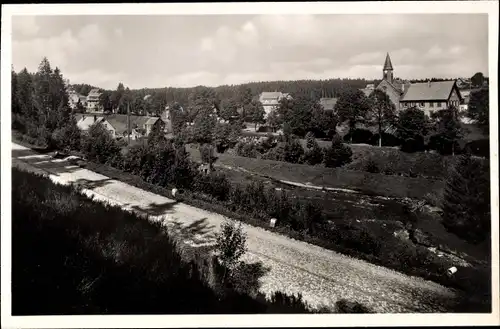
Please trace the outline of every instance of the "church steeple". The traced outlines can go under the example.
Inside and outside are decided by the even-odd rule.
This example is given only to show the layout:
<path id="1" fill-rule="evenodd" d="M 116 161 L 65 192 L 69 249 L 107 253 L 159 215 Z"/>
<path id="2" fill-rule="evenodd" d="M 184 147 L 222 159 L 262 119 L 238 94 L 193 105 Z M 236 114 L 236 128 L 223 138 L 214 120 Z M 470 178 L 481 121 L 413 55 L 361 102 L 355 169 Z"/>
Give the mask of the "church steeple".
<path id="1" fill-rule="evenodd" d="M 393 67 L 390 58 L 389 53 L 387 53 L 383 69 L 383 80 L 387 80 L 388 82 L 392 83 L 393 79 Z"/>

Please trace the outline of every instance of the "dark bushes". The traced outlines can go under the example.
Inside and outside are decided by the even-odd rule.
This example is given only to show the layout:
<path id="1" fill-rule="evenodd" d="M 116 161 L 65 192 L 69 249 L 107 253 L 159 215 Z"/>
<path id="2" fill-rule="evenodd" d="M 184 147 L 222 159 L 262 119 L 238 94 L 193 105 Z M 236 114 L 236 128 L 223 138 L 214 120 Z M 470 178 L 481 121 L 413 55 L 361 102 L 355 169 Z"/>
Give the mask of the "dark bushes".
<path id="1" fill-rule="evenodd" d="M 372 132 L 370 130 L 357 128 L 352 131 L 353 132 L 349 131 L 343 138 L 344 142 L 348 142 L 360 144 L 369 144 L 372 140 L 374 136 Z"/>
<path id="2" fill-rule="evenodd" d="M 324 149 L 324 155 L 323 159 L 325 167 L 340 167 L 351 162 L 352 160 L 352 150 L 348 146 L 344 145 L 339 137 L 335 136 L 332 141 L 331 147 Z"/>
<path id="3" fill-rule="evenodd" d="M 464 148 L 466 152 L 470 152 L 471 154 L 479 157 L 483 157 L 489 159 L 490 153 L 490 146 L 489 139 L 478 139 L 480 140 L 475 140 L 467 143 Z"/>

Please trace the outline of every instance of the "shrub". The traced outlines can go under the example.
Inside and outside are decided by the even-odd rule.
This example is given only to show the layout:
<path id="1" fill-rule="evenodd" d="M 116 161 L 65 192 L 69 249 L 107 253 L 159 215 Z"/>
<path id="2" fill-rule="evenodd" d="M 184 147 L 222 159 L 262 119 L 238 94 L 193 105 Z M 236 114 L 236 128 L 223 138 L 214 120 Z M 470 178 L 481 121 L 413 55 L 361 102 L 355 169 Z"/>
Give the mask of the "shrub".
<path id="1" fill-rule="evenodd" d="M 295 139 L 292 139 L 285 143 L 284 148 L 284 161 L 292 163 L 299 163 L 302 161 L 304 154 L 304 150 L 302 146 L 299 141 Z"/>
<path id="2" fill-rule="evenodd" d="M 241 258 L 246 251 L 246 242 L 247 236 L 243 231 L 240 222 L 237 227 L 232 221 L 226 221 L 221 226 L 221 231 L 216 234 L 216 249 L 218 261 L 225 268 L 223 279 L 223 283 L 228 275 L 231 276 L 233 271 L 237 266 Z"/>
<path id="3" fill-rule="evenodd" d="M 275 292 L 271 297 L 271 301 L 272 305 L 267 312 L 276 314 L 293 313 L 308 313 L 308 307 L 302 299 L 301 294 L 289 296 L 281 292 Z"/>
<path id="4" fill-rule="evenodd" d="M 370 309 L 363 305 L 357 302 L 351 302 L 345 299 L 340 299 L 342 300 L 337 301 L 335 305 L 335 313 L 372 313 Z"/>
<path id="5" fill-rule="evenodd" d="M 323 161 L 326 167 L 340 167 L 352 161 L 352 150 L 347 146 L 343 144 L 337 135 L 332 141 L 331 147 L 324 149 L 324 154 Z"/>
<path id="6" fill-rule="evenodd" d="M 116 142 L 102 124 L 98 123 L 91 126 L 87 133 L 83 135 L 82 142 L 82 151 L 86 157 L 90 160 L 96 161 L 100 163 L 106 163 L 113 157 L 120 152 L 120 148 L 118 146 Z"/>
<path id="7" fill-rule="evenodd" d="M 365 171 L 372 173 L 379 173 L 380 171 L 380 169 L 375 161 L 371 158 L 370 157 L 365 165 Z"/>
<path id="8" fill-rule="evenodd" d="M 396 146 L 400 146 L 401 142 L 398 137 L 393 134 L 384 132 L 382 132 L 382 146 L 387 146 L 391 147 Z M 379 139 L 379 135 L 378 133 L 373 135 L 372 139 L 370 140 L 369 144 L 374 145 L 378 145 Z"/>
<path id="9" fill-rule="evenodd" d="M 278 145 L 270 150 L 261 157 L 264 159 L 278 161 L 285 161 L 285 143 L 281 142 Z"/>
<path id="10" fill-rule="evenodd" d="M 309 149 L 314 147 L 317 143 L 313 131 L 312 133 L 311 131 L 307 133 L 305 137 L 306 141 L 306 148 L 308 148 Z"/>
<path id="11" fill-rule="evenodd" d="M 211 196 L 221 201 L 227 200 L 229 196 L 231 186 L 229 181 L 223 173 L 216 172 L 212 172 L 207 175 L 199 173 L 196 177 L 194 183 L 195 190 L 196 190 Z"/>
<path id="12" fill-rule="evenodd" d="M 217 158 L 216 158 L 213 146 L 209 144 L 202 144 L 199 149 L 201 157 L 202 162 L 203 162 L 210 165 L 211 167 L 214 162 L 215 162 Z"/>
<path id="13" fill-rule="evenodd" d="M 490 146 L 489 139 L 478 139 L 480 140 L 475 140 L 467 143 L 465 146 L 465 151 L 471 153 L 471 154 L 479 157 L 483 157 L 489 159 L 490 153 Z"/>
<path id="14" fill-rule="evenodd" d="M 443 220 L 444 226 L 450 231 L 470 242 L 478 243 L 490 238 L 491 215 L 490 204 L 490 182 L 489 167 L 488 163 L 472 158 L 467 154 L 461 156 L 450 175 L 447 181 L 444 195 Z"/>
<path id="15" fill-rule="evenodd" d="M 317 145 L 314 147 L 306 150 L 304 156 L 304 162 L 310 165 L 314 165 L 321 164 L 323 161 L 323 152 L 322 148 Z"/>
<path id="16" fill-rule="evenodd" d="M 373 133 L 370 131 L 366 129 L 357 128 L 352 131 L 353 132 L 349 131 L 344 137 L 344 141 L 351 141 L 351 143 L 357 143 L 368 144 L 372 141 L 373 137 Z"/>

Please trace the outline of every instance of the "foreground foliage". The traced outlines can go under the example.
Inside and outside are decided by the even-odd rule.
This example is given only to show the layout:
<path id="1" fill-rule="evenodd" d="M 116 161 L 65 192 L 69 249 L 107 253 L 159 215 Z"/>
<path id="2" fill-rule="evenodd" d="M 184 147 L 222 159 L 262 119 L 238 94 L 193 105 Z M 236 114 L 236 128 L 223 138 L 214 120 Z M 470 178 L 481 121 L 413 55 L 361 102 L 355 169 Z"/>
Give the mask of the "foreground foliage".
<path id="1" fill-rule="evenodd" d="M 287 296 L 277 292 L 270 303 L 260 295 L 255 299 L 234 290 L 218 296 L 204 281 L 208 268 L 195 264 L 207 264 L 202 261 L 186 263 L 179 253 L 176 244 L 159 225 L 117 208 L 93 202 L 70 187 L 52 184 L 49 179 L 13 169 L 13 241 L 12 306 L 14 315 L 103 314 L 171 314 L 194 313 L 258 313 L 287 311 L 296 313 L 308 312 L 300 297 Z"/>

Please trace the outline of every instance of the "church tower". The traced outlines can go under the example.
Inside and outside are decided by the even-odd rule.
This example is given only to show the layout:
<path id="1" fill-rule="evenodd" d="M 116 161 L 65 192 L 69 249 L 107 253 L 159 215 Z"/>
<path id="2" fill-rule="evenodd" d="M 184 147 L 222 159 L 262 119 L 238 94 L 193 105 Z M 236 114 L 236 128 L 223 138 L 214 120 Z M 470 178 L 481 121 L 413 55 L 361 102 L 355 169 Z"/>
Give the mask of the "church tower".
<path id="1" fill-rule="evenodd" d="M 383 69 L 383 80 L 387 80 L 388 82 L 392 84 L 393 80 L 393 69 L 389 54 L 387 53 Z"/>

